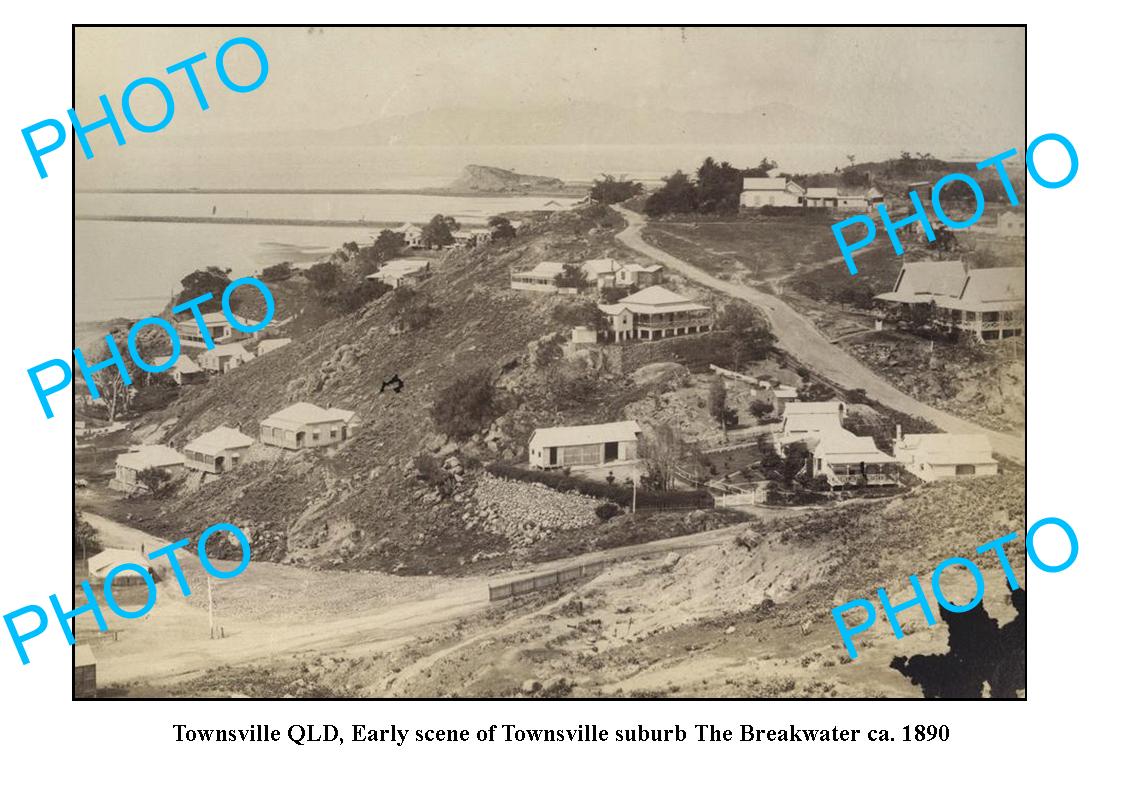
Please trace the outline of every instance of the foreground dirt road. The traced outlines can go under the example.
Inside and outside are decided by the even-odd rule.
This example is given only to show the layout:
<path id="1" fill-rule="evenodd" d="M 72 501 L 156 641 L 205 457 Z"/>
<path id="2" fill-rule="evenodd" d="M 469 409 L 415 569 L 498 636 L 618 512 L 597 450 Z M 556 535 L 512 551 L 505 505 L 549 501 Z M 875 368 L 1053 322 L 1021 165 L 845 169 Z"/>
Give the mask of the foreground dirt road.
<path id="1" fill-rule="evenodd" d="M 94 644 L 101 685 L 138 681 L 156 686 L 198 676 L 210 668 L 254 664 L 299 653 L 360 655 L 401 646 L 438 627 L 484 610 L 489 604 L 487 585 L 493 583 L 582 563 L 637 558 L 722 544 L 738 533 L 736 525 L 697 534 L 661 540 L 549 562 L 492 578 L 406 578 L 378 573 L 342 573 L 318 572 L 262 562 L 251 565 L 241 576 L 226 582 L 212 581 L 216 610 L 226 638 L 210 639 L 205 575 L 197 559 L 185 548 L 179 556 L 193 593 L 185 600 L 171 577 L 159 584 L 156 604 L 150 615 L 138 620 L 122 620 L 107 612 L 114 636 L 96 633 L 92 619 L 84 614 L 78 621 L 80 640 Z M 353 606 L 352 610 L 330 610 L 328 620 L 300 614 L 293 600 L 280 600 L 273 608 L 246 615 L 237 606 L 259 601 L 278 589 L 277 581 L 293 574 L 318 591 L 317 602 Z M 167 541 L 90 512 L 83 516 L 96 528 L 107 547 L 154 550 Z M 384 595 L 380 604 L 363 604 L 361 594 L 364 589 Z"/>
<path id="2" fill-rule="evenodd" d="M 706 287 L 749 302 L 761 308 L 769 318 L 779 346 L 789 352 L 809 368 L 834 382 L 852 389 L 864 389 L 869 397 L 899 411 L 927 419 L 946 432 L 959 433 L 987 434 L 998 454 L 1019 462 L 1025 461 L 1025 437 L 993 431 L 923 403 L 900 391 L 846 352 L 834 345 L 815 328 L 812 322 L 797 312 L 776 296 L 742 285 L 727 282 L 644 241 L 641 234 L 646 222 L 641 215 L 616 205 L 616 208 L 629 225 L 616 236 L 621 243 Z"/>

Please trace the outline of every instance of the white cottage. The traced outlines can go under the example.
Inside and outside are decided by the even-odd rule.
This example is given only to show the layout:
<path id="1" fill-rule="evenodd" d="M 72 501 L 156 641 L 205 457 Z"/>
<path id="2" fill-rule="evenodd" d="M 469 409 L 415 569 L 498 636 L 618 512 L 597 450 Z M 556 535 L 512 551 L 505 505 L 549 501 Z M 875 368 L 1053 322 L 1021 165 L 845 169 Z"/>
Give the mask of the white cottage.
<path id="1" fill-rule="evenodd" d="M 266 444 L 293 450 L 334 445 L 343 442 L 356 432 L 359 424 L 356 412 L 340 409 L 323 409 L 310 403 L 300 402 L 273 414 L 260 423 L 260 441 Z"/>
<path id="2" fill-rule="evenodd" d="M 642 429 L 634 420 L 603 424 L 535 429 L 528 444 L 530 466 L 542 469 L 561 467 L 584 468 L 632 462 L 638 458 L 638 442 Z"/>
<path id="3" fill-rule="evenodd" d="M 906 434 L 902 436 L 898 432 L 898 436 L 894 443 L 894 454 L 899 462 L 910 472 L 925 481 L 992 475 L 998 474 L 998 463 L 995 459 L 989 438 L 984 434 Z"/>
<path id="4" fill-rule="evenodd" d="M 115 474 L 109 485 L 113 489 L 129 493 L 148 490 L 137 479 L 137 475 L 144 470 L 153 468 L 162 470 L 172 475 L 184 471 L 185 459 L 181 454 L 168 446 L 158 445 L 146 445 L 119 455 L 115 463 Z"/>
<path id="5" fill-rule="evenodd" d="M 185 446 L 184 451 L 187 468 L 214 474 L 219 474 L 233 469 L 243 462 L 245 454 L 254 442 L 252 438 L 231 427 L 220 426 L 192 440 Z"/>

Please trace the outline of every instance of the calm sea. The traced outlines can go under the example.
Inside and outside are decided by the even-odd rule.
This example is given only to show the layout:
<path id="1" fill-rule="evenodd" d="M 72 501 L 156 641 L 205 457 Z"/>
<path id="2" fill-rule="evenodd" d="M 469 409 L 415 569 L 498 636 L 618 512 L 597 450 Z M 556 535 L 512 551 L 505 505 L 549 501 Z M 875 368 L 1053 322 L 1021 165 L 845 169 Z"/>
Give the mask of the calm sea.
<path id="1" fill-rule="evenodd" d="M 160 310 L 179 286 L 179 279 L 191 271 L 213 265 L 232 269 L 232 276 L 243 276 L 280 262 L 308 263 L 323 258 L 349 240 L 368 244 L 381 227 L 187 223 L 159 221 L 78 220 L 75 225 L 76 322 L 100 321 L 114 317 L 140 317 Z M 497 197 L 458 197 L 400 194 L 361 195 L 301 194 L 269 195 L 231 194 L 82 194 L 75 195 L 76 214 L 154 217 L 208 217 L 386 222 L 425 222 L 438 212 L 453 216 L 464 225 L 480 225 L 496 213 L 542 209 L 552 202 L 567 206 L 574 200 L 527 196 Z"/>
<path id="2" fill-rule="evenodd" d="M 76 179 L 80 188 L 176 189 L 192 191 L 181 194 L 78 193 L 74 201 L 78 215 L 173 216 L 389 222 L 423 222 L 440 212 L 472 225 L 496 213 L 543 208 L 550 199 L 543 197 L 454 197 L 404 194 L 360 195 L 330 194 L 215 194 L 208 191 L 242 189 L 325 190 L 385 189 L 416 190 L 449 184 L 467 163 L 485 164 L 527 173 L 554 176 L 570 181 L 590 181 L 605 172 L 651 182 L 680 168 L 691 172 L 706 155 L 749 166 L 767 155 L 789 171 L 829 170 L 846 163 L 844 149 L 833 147 L 735 145 L 678 147 L 592 146 L 420 147 L 415 146 L 343 147 L 314 151 L 291 147 L 185 147 L 175 151 L 141 144 L 107 151 L 88 162 L 78 161 Z M 139 317 L 162 308 L 184 274 L 211 264 L 231 269 L 234 275 L 245 275 L 280 261 L 311 262 L 349 241 L 367 242 L 378 228 L 180 223 L 84 220 L 76 223 L 76 321 L 95 321 L 117 316 Z M 859 161 L 895 155 L 893 146 L 855 151 Z"/>

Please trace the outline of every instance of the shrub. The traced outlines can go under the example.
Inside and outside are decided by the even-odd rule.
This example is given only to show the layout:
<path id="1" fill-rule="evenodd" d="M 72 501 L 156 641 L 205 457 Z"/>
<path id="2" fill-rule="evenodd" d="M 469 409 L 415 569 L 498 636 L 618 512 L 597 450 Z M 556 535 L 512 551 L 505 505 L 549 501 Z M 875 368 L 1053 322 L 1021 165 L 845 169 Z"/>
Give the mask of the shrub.
<path id="1" fill-rule="evenodd" d="M 753 416 L 759 419 L 771 413 L 773 408 L 770 402 L 760 400 L 754 400 L 750 405 L 750 411 Z"/>
<path id="2" fill-rule="evenodd" d="M 587 496 L 611 501 L 619 506 L 632 504 L 632 485 L 610 484 L 576 478 L 557 470 L 531 470 L 518 466 L 496 461 L 488 464 L 485 469 L 494 476 L 520 481 L 543 484 L 559 491 L 574 491 Z M 712 506 L 712 497 L 705 490 L 653 492 L 640 489 L 636 494 L 637 506 L 641 508 L 650 507 L 672 508 L 677 507 L 690 507 L 703 508 Z"/>
<path id="3" fill-rule="evenodd" d="M 138 472 L 136 477 L 138 482 L 146 488 L 155 497 L 162 497 L 168 494 L 171 490 L 171 482 L 172 478 L 171 474 L 161 468 L 149 467 Z"/>
<path id="4" fill-rule="evenodd" d="M 495 389 L 489 370 L 481 368 L 450 383 L 438 393 L 432 409 L 432 416 L 437 429 L 458 440 L 464 440 L 484 429 L 494 416 Z"/>
<path id="5" fill-rule="evenodd" d="M 262 280 L 269 283 L 278 283 L 290 279 L 293 275 L 292 264 L 288 262 L 283 262 L 263 269 L 261 276 Z"/>
<path id="6" fill-rule="evenodd" d="M 595 512 L 596 516 L 602 520 L 606 521 L 617 515 L 620 511 L 620 507 L 616 503 L 607 502 L 601 504 L 596 507 Z"/>

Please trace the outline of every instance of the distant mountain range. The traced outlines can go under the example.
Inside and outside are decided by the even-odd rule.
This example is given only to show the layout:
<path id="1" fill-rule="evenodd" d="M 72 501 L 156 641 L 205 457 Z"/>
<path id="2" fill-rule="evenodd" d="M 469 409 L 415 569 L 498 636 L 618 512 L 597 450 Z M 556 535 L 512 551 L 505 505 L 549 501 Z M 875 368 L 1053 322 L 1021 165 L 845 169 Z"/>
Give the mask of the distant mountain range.
<path id="1" fill-rule="evenodd" d="M 646 145 L 753 144 L 851 145 L 880 142 L 882 137 L 876 129 L 811 113 L 784 103 L 766 104 L 741 113 L 689 113 L 657 108 L 632 108 L 590 103 L 574 103 L 570 105 L 513 110 L 487 110 L 475 108 L 443 108 L 402 116 L 387 117 L 373 122 L 315 134 L 319 143 L 346 145 L 434 145 L 457 146 L 552 145 Z"/>

